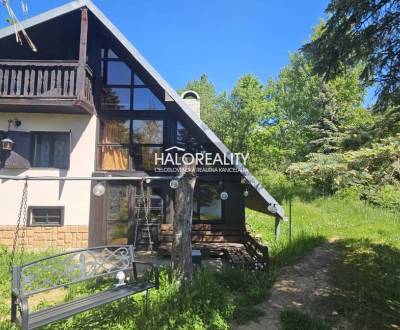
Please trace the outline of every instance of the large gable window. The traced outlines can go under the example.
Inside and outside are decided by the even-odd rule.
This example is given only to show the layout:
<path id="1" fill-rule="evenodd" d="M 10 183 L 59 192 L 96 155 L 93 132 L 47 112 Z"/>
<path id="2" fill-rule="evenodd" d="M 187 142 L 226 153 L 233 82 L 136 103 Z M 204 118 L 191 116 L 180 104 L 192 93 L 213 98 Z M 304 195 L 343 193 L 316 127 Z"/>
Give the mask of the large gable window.
<path id="1" fill-rule="evenodd" d="M 165 110 L 165 107 L 163 103 L 152 93 L 150 89 L 143 87 L 140 87 L 134 88 L 133 102 L 133 106 L 134 110 Z"/>
<path id="2" fill-rule="evenodd" d="M 128 88 L 119 88 L 107 86 L 103 88 L 102 101 L 102 110 L 130 110 L 131 106 L 131 90 Z"/>
<path id="3" fill-rule="evenodd" d="M 164 103 L 153 93 L 149 87 L 145 85 L 139 76 L 122 60 L 110 49 L 103 49 L 101 53 L 102 57 L 102 79 L 103 83 L 102 94 L 102 110 L 107 111 L 112 110 L 145 111 L 161 111 L 166 109 Z"/>
<path id="4" fill-rule="evenodd" d="M 129 170 L 129 156 L 130 126 L 130 120 L 107 120 L 102 123 L 101 130 L 101 144 L 99 145 L 100 151 L 100 166 L 102 170 Z"/>
<path id="5" fill-rule="evenodd" d="M 161 153 L 164 141 L 164 122 L 161 120 L 144 120 L 130 119 L 128 120 L 106 120 L 102 122 L 101 131 L 101 135 L 99 147 L 100 157 L 100 170 L 106 170 L 153 170 L 155 166 L 155 153 Z"/>
<path id="6" fill-rule="evenodd" d="M 106 80 L 107 85 L 131 85 L 132 73 L 129 67 L 123 62 L 118 60 L 113 60 L 115 61 L 108 61 L 107 64 L 107 82 Z"/>
<path id="7" fill-rule="evenodd" d="M 163 121 L 159 120 L 132 120 L 132 140 L 134 148 L 133 158 L 135 167 L 135 169 L 142 170 L 153 170 L 155 166 L 155 155 L 156 153 L 160 154 L 162 152 L 163 142 Z"/>

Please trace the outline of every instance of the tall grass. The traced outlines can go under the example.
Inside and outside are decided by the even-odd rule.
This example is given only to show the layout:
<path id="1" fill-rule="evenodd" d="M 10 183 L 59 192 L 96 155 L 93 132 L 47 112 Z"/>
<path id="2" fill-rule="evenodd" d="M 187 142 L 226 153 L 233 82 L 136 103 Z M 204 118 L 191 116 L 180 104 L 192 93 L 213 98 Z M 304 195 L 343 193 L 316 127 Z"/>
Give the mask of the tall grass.
<path id="1" fill-rule="evenodd" d="M 393 249 L 400 249 L 400 230 L 399 215 L 377 208 L 370 207 L 357 200 L 348 200 L 337 198 L 321 198 L 308 203 L 297 199 L 293 203 L 293 238 L 291 243 L 288 242 L 288 222 L 283 222 L 281 230 L 281 239 L 276 243 L 274 239 L 274 222 L 271 217 L 252 211 L 247 211 L 247 221 L 254 235 L 260 235 L 260 239 L 269 246 L 271 258 L 270 272 L 254 271 L 239 269 L 226 269 L 221 272 L 215 272 L 208 269 L 197 271 L 193 285 L 188 288 L 181 288 L 173 282 L 169 282 L 168 269 L 163 269 L 160 289 L 151 291 L 149 308 L 146 313 L 143 295 L 138 295 L 78 315 L 65 321 L 48 326 L 48 329 L 193 329 L 228 329 L 232 320 L 241 323 L 261 316 L 263 312 L 255 306 L 266 299 L 281 267 L 292 263 L 311 249 L 333 237 L 350 240 L 368 239 L 371 244 L 385 245 Z M 13 329 L 14 327 L 6 320 L 9 316 L 10 278 L 8 271 L 9 253 L 5 250 L 0 250 L 0 329 Z M 66 294 L 65 300 L 76 298 L 83 293 L 91 292 L 92 287 L 80 287 Z M 394 302 L 391 306 L 397 306 L 397 292 L 393 295 L 385 295 L 371 303 L 381 303 L 387 298 L 391 298 Z M 397 258 L 385 259 L 383 270 L 390 273 L 390 267 L 399 267 L 393 264 Z M 345 269 L 354 279 L 359 280 L 355 268 Z M 27 255 L 26 260 L 40 258 L 44 253 Z M 368 289 L 379 295 L 379 286 L 371 288 L 370 280 Z M 382 276 L 379 264 L 375 276 Z M 341 285 L 343 277 L 338 277 L 337 286 Z M 352 292 L 343 286 L 351 294 L 359 294 L 364 291 Z M 387 287 L 390 281 L 386 281 L 384 293 Z M 381 312 L 387 314 L 387 307 Z M 372 298 L 363 303 L 368 304 Z"/>
<path id="2" fill-rule="evenodd" d="M 339 251 L 339 257 L 330 268 L 330 280 L 335 289 L 330 295 L 321 298 L 316 304 L 320 309 L 319 314 L 324 316 L 332 327 L 336 326 L 335 322 L 341 317 L 347 320 L 354 329 L 400 329 L 400 214 L 380 208 L 373 207 L 357 199 L 331 197 L 329 198 L 318 198 L 311 202 L 304 202 L 299 199 L 293 200 L 292 225 L 293 241 L 289 245 L 288 238 L 289 223 L 282 224 L 280 241 L 275 242 L 273 235 L 274 222 L 272 218 L 252 211 L 248 211 L 248 222 L 252 230 L 259 235 L 263 242 L 268 244 L 271 248 L 271 255 L 280 263 L 293 261 L 293 257 L 301 250 L 307 250 L 320 240 L 335 239 L 335 244 Z M 295 329 L 291 326 L 301 323 L 297 314 L 285 314 L 285 325 L 287 329 Z M 337 313 L 333 317 L 332 310 Z M 292 249 L 295 253 L 291 254 Z"/>
<path id="3" fill-rule="evenodd" d="M 332 197 L 328 198 L 320 198 L 316 199 L 312 202 L 307 202 L 295 199 L 292 206 L 292 237 L 316 237 L 321 236 L 327 239 L 335 238 L 340 239 L 348 238 L 363 239 L 369 239 L 377 243 L 381 242 L 394 247 L 400 247 L 400 214 L 396 213 L 380 208 L 371 206 L 359 200 L 353 199 L 344 199 L 337 197 Z M 270 246 L 273 253 L 279 251 L 279 246 L 286 246 L 288 243 L 289 229 L 289 223 L 286 221 L 281 223 L 281 239 L 277 244 L 274 240 L 274 223 L 273 218 L 251 210 L 247 210 L 247 222 L 254 233 L 260 235 L 263 242 Z M 288 203 L 285 204 L 286 213 L 288 213 Z"/>

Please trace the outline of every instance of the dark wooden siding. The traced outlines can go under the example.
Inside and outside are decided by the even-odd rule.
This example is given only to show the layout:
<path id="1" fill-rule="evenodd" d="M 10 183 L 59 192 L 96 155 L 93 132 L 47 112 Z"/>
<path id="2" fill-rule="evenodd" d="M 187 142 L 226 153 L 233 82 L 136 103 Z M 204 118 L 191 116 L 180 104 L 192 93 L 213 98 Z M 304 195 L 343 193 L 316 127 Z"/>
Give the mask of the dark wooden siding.
<path id="1" fill-rule="evenodd" d="M 93 246 L 106 245 L 107 241 L 106 236 L 107 225 L 106 221 L 106 217 L 107 207 L 106 208 L 107 193 L 99 197 L 95 196 L 92 192 L 93 187 L 98 183 L 92 180 L 91 190 L 90 193 L 91 194 L 90 203 L 89 231 L 89 246 Z"/>
<path id="2" fill-rule="evenodd" d="M 225 224 L 234 226 L 243 225 L 245 220 L 245 212 L 243 190 L 243 185 L 239 182 L 233 182 L 229 181 L 225 183 L 225 190 L 229 193 L 229 198 L 224 202 L 225 204 L 224 211 Z"/>
<path id="3" fill-rule="evenodd" d="M 80 10 L 62 16 L 32 27 L 26 30 L 38 50 L 34 53 L 25 41 L 21 47 L 15 40 L 15 35 L 11 35 L 0 40 L 0 59 L 39 60 L 77 60 L 79 56 L 80 16 Z"/>

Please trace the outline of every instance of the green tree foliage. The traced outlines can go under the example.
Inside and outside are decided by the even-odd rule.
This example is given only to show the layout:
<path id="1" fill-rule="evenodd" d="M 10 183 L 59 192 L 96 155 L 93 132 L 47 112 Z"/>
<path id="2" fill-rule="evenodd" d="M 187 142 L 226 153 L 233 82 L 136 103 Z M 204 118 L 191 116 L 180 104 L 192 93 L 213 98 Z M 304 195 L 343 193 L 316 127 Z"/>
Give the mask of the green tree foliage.
<path id="1" fill-rule="evenodd" d="M 355 129 L 369 121 L 370 113 L 361 107 L 365 91 L 359 83 L 360 70 L 358 67 L 327 83 L 320 77 L 312 72 L 311 61 L 300 52 L 291 55 L 290 64 L 283 69 L 276 80 L 270 79 L 265 86 L 253 75 L 246 75 L 240 78 L 229 95 L 225 93 L 218 95 L 214 87 L 205 75 L 188 83 L 185 89 L 192 89 L 198 92 L 201 98 L 201 117 L 206 123 L 233 152 L 250 152 L 248 167 L 256 172 L 266 168 L 283 171 L 290 164 L 295 161 L 303 161 L 308 153 L 320 151 L 318 144 L 330 144 L 332 150 L 334 142 L 339 145 L 339 139 L 346 139 L 347 145 L 355 144 L 354 140 L 362 140 L 359 136 L 343 134 L 348 130 Z M 330 132 L 327 126 L 328 118 L 335 121 L 335 132 Z"/>
<path id="2" fill-rule="evenodd" d="M 374 192 L 381 191 L 383 195 L 393 188 L 384 188 L 389 186 L 399 188 L 400 176 L 400 135 L 392 137 L 389 137 L 373 143 L 369 146 L 363 147 L 357 150 L 340 153 L 334 153 L 326 155 L 318 153 L 309 154 L 306 161 L 291 164 L 287 171 L 291 177 L 308 183 L 318 189 L 322 189 L 326 193 L 332 193 L 345 188 L 351 188 L 357 190 L 360 197 L 378 201 L 381 194 L 376 195 Z M 397 200 L 400 206 L 400 192 L 398 189 Z"/>
<path id="3" fill-rule="evenodd" d="M 248 152 L 255 155 L 259 144 L 263 140 L 258 140 L 260 136 L 261 122 L 265 115 L 265 92 L 264 87 L 260 81 L 254 75 L 246 75 L 239 79 L 233 90 L 229 96 L 225 93 L 217 94 L 215 88 L 206 75 L 202 75 L 200 79 L 191 81 L 187 84 L 183 90 L 189 89 L 194 90 L 199 93 L 201 100 L 201 118 L 233 152 Z"/>
<path id="4" fill-rule="evenodd" d="M 218 95 L 213 84 L 209 80 L 207 75 L 203 74 L 198 80 L 189 81 L 186 86 L 179 91 L 180 92 L 187 90 L 194 90 L 200 95 L 201 105 L 201 119 L 223 140 L 227 137 L 227 133 L 225 129 L 228 118 L 226 109 L 228 100 L 225 92 Z"/>
<path id="5" fill-rule="evenodd" d="M 204 75 L 198 80 L 190 82 L 187 87 L 198 91 L 202 98 L 202 117 L 207 123 L 232 151 L 250 153 L 248 166 L 274 194 L 280 201 L 291 195 L 300 195 L 305 198 L 312 198 L 317 194 L 344 193 L 350 189 L 353 194 L 374 204 L 398 210 L 400 203 L 400 174 L 399 170 L 400 148 L 400 114 L 398 107 L 393 106 L 382 112 L 373 112 L 363 107 L 366 86 L 363 82 L 365 71 L 365 64 L 355 60 L 350 66 L 341 61 L 341 70 L 330 76 L 328 81 L 315 68 L 315 64 L 318 59 L 306 46 L 306 52 L 300 51 L 291 55 L 289 64 L 283 68 L 276 79 L 269 79 L 264 86 L 254 75 L 245 75 L 238 80 L 231 93 L 218 95 L 212 83 Z M 311 38 L 315 43 L 323 37 L 329 27 L 320 22 Z"/>
<path id="6" fill-rule="evenodd" d="M 229 101 L 229 125 L 227 128 L 229 133 L 225 141 L 231 149 L 237 152 L 251 152 L 262 120 L 264 118 L 265 104 L 265 95 L 263 86 L 255 76 L 251 75 L 245 75 L 238 81 L 231 94 Z"/>
<path id="7" fill-rule="evenodd" d="M 324 85 L 316 98 L 321 110 L 321 115 L 319 119 L 316 123 L 312 124 L 307 127 L 311 131 L 312 138 L 309 142 L 310 146 L 317 152 L 328 154 L 340 150 L 342 141 L 346 135 L 343 131 L 343 127 L 341 127 L 340 108 L 338 108 L 335 96 L 328 86 Z"/>
<path id="8" fill-rule="evenodd" d="M 328 149 L 337 148 L 332 144 L 338 144 L 340 139 L 344 138 L 343 132 L 359 126 L 369 121 L 370 114 L 361 106 L 366 91 L 359 83 L 360 67 L 352 69 L 345 75 L 338 76 L 332 81 L 325 83 L 321 77 L 313 73 L 311 62 L 305 55 L 300 52 L 292 55 L 290 59 L 290 64 L 282 70 L 277 80 L 270 80 L 266 85 L 267 105 L 266 114 L 269 122 L 274 122 L 276 127 L 267 127 L 270 132 L 274 131 L 268 144 L 278 150 L 277 157 L 279 164 L 275 164 L 275 168 L 286 168 L 291 162 L 303 160 L 308 153 L 317 151 L 328 147 L 327 142 L 332 146 Z"/>
<path id="9" fill-rule="evenodd" d="M 313 59 L 314 69 L 317 74 L 323 75 L 329 80 L 348 71 L 348 67 L 353 67 L 362 62 L 364 66 L 362 71 L 361 78 L 363 82 L 369 85 L 377 82 L 379 89 L 379 108 L 385 108 L 389 105 L 400 105 L 400 2 L 396 0 L 331 0 L 327 10 L 329 18 L 317 37 L 302 48 Z"/>

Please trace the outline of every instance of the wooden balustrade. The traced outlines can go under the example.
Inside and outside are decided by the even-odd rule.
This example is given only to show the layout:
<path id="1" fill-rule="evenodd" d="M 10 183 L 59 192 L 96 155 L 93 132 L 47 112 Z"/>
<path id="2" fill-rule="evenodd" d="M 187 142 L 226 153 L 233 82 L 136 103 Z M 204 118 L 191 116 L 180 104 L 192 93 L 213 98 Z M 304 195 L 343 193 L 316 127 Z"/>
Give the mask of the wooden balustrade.
<path id="1" fill-rule="evenodd" d="M 6 61 L 0 61 L 0 98 L 17 98 L 63 100 L 74 99 L 86 102 L 93 105 L 92 78 L 92 74 L 90 68 L 86 66 L 84 74 L 79 75 L 80 66 L 78 61 L 16 61 L 8 60 Z M 83 83 L 77 80 L 83 77 Z"/>

